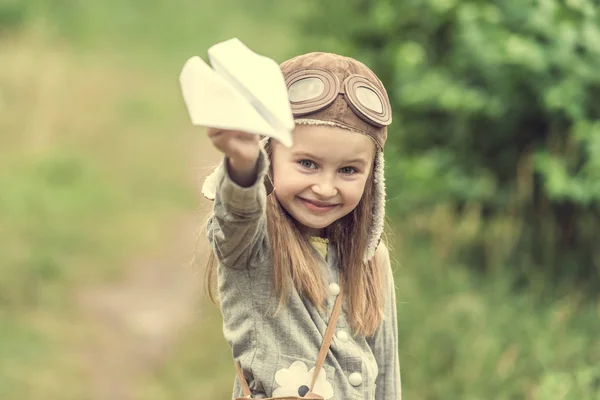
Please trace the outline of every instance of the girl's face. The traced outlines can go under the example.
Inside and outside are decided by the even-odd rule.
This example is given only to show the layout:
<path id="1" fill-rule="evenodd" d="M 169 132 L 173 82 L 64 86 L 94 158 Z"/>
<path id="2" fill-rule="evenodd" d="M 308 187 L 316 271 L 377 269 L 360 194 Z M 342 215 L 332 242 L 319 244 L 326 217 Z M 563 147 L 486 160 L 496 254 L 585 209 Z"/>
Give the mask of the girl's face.
<path id="1" fill-rule="evenodd" d="M 294 144 L 292 148 L 286 148 L 275 141 L 272 155 L 273 181 L 277 198 L 285 210 L 297 220 L 309 235 L 320 235 L 323 229 L 352 211 L 359 203 L 364 191 L 366 181 L 372 169 L 375 152 L 375 142 L 367 136 L 336 127 L 320 125 L 298 125 L 293 134 Z"/>

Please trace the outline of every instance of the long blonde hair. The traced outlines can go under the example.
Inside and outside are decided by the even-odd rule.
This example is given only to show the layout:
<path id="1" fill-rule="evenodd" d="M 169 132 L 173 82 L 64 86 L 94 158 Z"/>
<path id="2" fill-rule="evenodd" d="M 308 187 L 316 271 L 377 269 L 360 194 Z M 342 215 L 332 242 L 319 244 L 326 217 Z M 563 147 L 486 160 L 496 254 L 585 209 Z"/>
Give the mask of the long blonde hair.
<path id="1" fill-rule="evenodd" d="M 364 336 L 372 336 L 383 319 L 384 287 L 383 265 L 377 265 L 376 256 L 365 263 L 364 256 L 372 221 L 374 187 L 373 167 L 366 182 L 364 193 L 357 207 L 347 215 L 326 228 L 326 236 L 335 247 L 342 285 L 345 293 L 349 313 L 350 325 L 354 333 Z M 268 236 L 273 264 L 274 289 L 279 299 L 279 308 L 285 305 L 293 286 L 321 311 L 323 311 L 328 293 L 321 272 L 320 264 L 306 235 L 301 232 L 295 219 L 285 211 L 273 193 L 267 197 L 266 208 Z M 210 251 L 205 282 L 208 295 L 213 303 L 217 304 L 215 296 L 214 283 L 217 261 L 214 253 Z M 265 149 L 271 161 L 273 151 L 270 140 L 265 145 Z M 268 173 L 272 177 L 272 169 Z"/>

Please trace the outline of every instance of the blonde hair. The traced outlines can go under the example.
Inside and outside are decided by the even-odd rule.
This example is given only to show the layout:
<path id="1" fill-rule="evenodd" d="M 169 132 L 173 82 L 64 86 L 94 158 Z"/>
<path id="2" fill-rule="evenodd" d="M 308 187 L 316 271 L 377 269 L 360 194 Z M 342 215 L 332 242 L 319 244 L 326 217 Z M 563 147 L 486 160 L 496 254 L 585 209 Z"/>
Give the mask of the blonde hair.
<path id="1" fill-rule="evenodd" d="M 340 285 L 344 288 L 351 327 L 354 333 L 364 336 L 372 336 L 383 319 L 384 287 L 384 266 L 377 264 L 378 256 L 364 262 L 364 257 L 368 242 L 368 233 L 371 229 L 375 183 L 373 172 L 375 167 L 373 163 L 361 200 L 354 210 L 326 228 L 326 236 L 335 247 L 340 273 Z M 266 208 L 268 236 L 273 264 L 274 290 L 279 298 L 279 306 L 276 312 L 285 305 L 291 291 L 292 286 L 322 312 L 328 295 L 321 271 L 320 263 L 306 235 L 301 232 L 295 219 L 285 211 L 273 193 L 267 197 Z M 217 265 L 215 254 L 210 251 L 205 282 L 208 296 L 213 303 L 217 304 L 213 282 Z M 269 140 L 265 145 L 265 149 L 271 161 L 273 149 Z M 268 173 L 272 178 L 272 169 Z"/>

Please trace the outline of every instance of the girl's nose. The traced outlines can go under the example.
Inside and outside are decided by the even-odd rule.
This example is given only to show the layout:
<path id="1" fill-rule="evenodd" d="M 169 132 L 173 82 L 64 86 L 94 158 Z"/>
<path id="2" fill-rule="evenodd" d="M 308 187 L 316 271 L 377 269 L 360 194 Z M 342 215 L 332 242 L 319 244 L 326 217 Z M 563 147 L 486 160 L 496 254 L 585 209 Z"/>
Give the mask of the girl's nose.
<path id="1" fill-rule="evenodd" d="M 317 183 L 312 186 L 312 189 L 315 194 L 322 199 L 328 199 L 333 197 L 337 195 L 337 191 L 336 187 L 332 181 L 328 180 L 324 180 Z"/>

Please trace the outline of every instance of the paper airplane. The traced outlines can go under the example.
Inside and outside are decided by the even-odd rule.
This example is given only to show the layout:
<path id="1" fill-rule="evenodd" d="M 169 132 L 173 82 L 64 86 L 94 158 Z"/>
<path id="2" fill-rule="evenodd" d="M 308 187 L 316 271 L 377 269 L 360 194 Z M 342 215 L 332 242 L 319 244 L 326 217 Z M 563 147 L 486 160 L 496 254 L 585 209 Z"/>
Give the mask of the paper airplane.
<path id="1" fill-rule="evenodd" d="M 191 57 L 182 68 L 179 79 L 184 100 L 193 125 L 241 131 L 268 136 L 277 140 L 285 146 L 292 147 L 292 132 L 295 126 L 284 79 L 279 66 L 275 61 L 252 51 L 239 40 L 235 38 L 212 46 L 208 51 L 211 67 L 198 56 Z"/>

